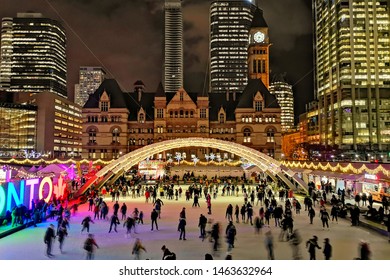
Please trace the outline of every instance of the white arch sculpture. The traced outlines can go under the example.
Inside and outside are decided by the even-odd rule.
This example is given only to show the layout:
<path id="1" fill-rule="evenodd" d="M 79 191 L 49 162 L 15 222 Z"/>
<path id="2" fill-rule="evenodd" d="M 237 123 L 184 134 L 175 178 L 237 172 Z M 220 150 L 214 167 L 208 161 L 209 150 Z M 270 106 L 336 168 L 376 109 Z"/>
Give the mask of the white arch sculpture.
<path id="1" fill-rule="evenodd" d="M 206 147 L 218 149 L 231 153 L 246 159 L 258 167 L 273 178 L 278 177 L 291 187 L 296 188 L 292 183 L 285 175 L 286 174 L 296 182 L 301 187 L 307 191 L 307 187 L 303 181 L 292 171 L 278 161 L 254 149 L 232 142 L 210 138 L 180 138 L 172 140 L 168 140 L 151 144 L 138 149 L 127 154 L 119 158 L 106 166 L 97 172 L 96 175 L 87 182 L 86 187 L 89 187 L 99 179 L 110 174 L 117 174 L 123 170 L 127 170 L 141 161 L 151 156 L 168 150 L 186 147 Z M 82 192 L 86 190 L 85 190 L 78 190 Z"/>

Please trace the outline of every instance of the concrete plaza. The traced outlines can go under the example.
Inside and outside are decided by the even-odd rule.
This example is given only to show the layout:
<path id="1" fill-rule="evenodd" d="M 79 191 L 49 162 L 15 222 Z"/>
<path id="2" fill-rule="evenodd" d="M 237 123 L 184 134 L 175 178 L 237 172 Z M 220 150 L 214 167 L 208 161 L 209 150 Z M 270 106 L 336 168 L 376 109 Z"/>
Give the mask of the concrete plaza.
<path id="1" fill-rule="evenodd" d="M 135 207 L 144 212 L 144 224 L 137 227 L 137 234 L 127 237 L 123 222 L 118 227 L 118 233 L 114 232 L 108 233 L 110 222 L 106 220 L 95 220 L 89 231 L 94 234 L 100 248 L 96 250 L 95 259 L 100 260 L 130 260 L 135 258 L 130 254 L 136 237 L 140 238 L 147 251 L 141 255 L 141 259 L 147 259 L 158 260 L 162 258 L 161 246 L 165 245 L 177 255 L 177 259 L 184 260 L 203 260 L 206 253 L 212 253 L 212 243 L 199 237 L 198 219 L 201 213 L 214 222 L 221 222 L 221 246 L 218 254 L 214 254 L 214 259 L 224 259 L 227 253 L 227 245 L 223 236 L 227 225 L 225 214 L 226 207 L 230 202 L 234 207 L 237 203 L 240 207 L 244 201 L 242 194 L 238 196 L 220 196 L 212 200 L 212 214 L 208 215 L 204 197 L 200 198 L 200 207 L 192 207 L 193 200 L 186 201 L 184 195 L 177 201 L 162 198 L 163 202 L 161 217 L 158 221 L 159 230 L 151 231 L 150 216 L 153 206 L 151 202 L 145 203 L 144 197 L 136 198 L 125 197 L 119 200 L 120 205 L 125 202 L 128 208 L 127 214 L 132 212 Z M 330 222 L 330 229 L 323 229 L 322 224 L 318 216 L 320 206 L 316 205 L 316 215 L 313 226 L 309 224 L 309 219 L 306 212 L 302 210 L 300 215 L 294 215 L 294 228 L 299 229 L 302 237 L 302 242 L 300 246 L 302 259 L 307 260 L 309 256 L 304 243 L 314 235 L 318 236 L 321 247 L 325 238 L 329 238 L 333 249 L 332 260 L 351 260 L 359 256 L 359 241 L 364 240 L 369 242 L 372 253 L 372 260 L 390 260 L 390 244 L 386 237 L 374 231 L 361 227 L 352 227 L 349 219 L 339 219 L 338 223 Z M 255 260 L 267 259 L 267 253 L 264 243 L 265 231 L 271 230 L 274 238 L 275 251 L 275 260 L 292 260 L 292 249 L 288 242 L 282 242 L 278 240 L 280 228 L 274 226 L 274 220 L 270 221 L 270 227 L 263 227 L 261 234 L 256 234 L 253 226 L 241 222 L 236 224 L 237 236 L 234 249 L 230 252 L 234 260 Z M 50 260 L 45 255 L 45 246 L 43 239 L 47 227 L 52 223 L 57 226 L 56 220 L 49 220 L 35 227 L 30 227 L 0 239 L 0 260 Z M 93 218 L 93 212 L 88 211 L 88 204 L 82 204 L 75 216 L 71 216 L 69 235 L 64 242 L 64 254 L 60 253 L 56 239 L 53 251 L 55 260 L 76 260 L 85 259 L 83 245 L 88 233 L 80 233 L 82 219 L 89 215 Z M 177 229 L 180 210 L 186 206 L 187 226 L 186 241 L 179 240 L 179 233 Z M 105 199 L 109 206 L 109 216 L 111 216 L 113 203 L 108 195 Z M 317 250 L 317 259 L 324 260 L 322 250 Z M 258 215 L 260 205 L 254 205 L 254 216 Z"/>

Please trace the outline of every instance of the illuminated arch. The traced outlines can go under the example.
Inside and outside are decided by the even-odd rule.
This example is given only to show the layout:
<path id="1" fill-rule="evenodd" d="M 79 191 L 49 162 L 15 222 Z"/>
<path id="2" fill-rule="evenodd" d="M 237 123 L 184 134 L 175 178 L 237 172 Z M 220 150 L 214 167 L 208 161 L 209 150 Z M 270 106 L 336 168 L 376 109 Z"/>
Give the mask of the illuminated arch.
<path id="1" fill-rule="evenodd" d="M 293 180 L 301 187 L 307 191 L 307 186 L 294 172 L 290 170 L 280 162 L 252 148 L 247 147 L 237 143 L 209 138 L 180 138 L 178 139 L 170 140 L 154 143 L 143 147 L 129 153 L 119 158 L 98 171 L 95 176 L 88 181 L 84 186 L 87 188 L 100 179 L 106 176 L 119 175 L 122 171 L 126 171 L 143 160 L 153 155 L 169 150 L 187 147 L 206 147 L 225 151 L 246 159 L 251 163 L 255 165 L 274 179 L 278 177 L 288 185 L 293 188 L 295 187 L 292 183 L 289 178 Z M 79 193 L 85 191 L 84 187 Z M 285 175 L 289 175 L 288 179 Z"/>

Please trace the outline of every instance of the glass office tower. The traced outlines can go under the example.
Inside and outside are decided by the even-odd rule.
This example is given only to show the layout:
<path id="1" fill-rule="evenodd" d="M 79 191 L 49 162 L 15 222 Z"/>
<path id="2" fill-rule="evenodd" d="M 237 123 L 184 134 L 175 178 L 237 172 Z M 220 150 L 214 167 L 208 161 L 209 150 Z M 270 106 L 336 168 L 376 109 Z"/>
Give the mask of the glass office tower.
<path id="1" fill-rule="evenodd" d="M 16 18 L 7 17 L 2 19 L 1 39 L 0 76 L 1 88 L 5 90 L 17 92 L 21 91 L 35 93 L 46 91 L 52 92 L 65 97 L 67 96 L 66 77 L 67 70 L 66 53 L 66 37 L 65 30 L 59 22 L 51 19 L 45 18 L 39 13 L 18 13 Z"/>
<path id="2" fill-rule="evenodd" d="M 210 55 L 210 64 L 209 68 L 210 78 L 210 92 L 216 93 L 235 92 L 242 92 L 247 84 L 248 78 L 248 52 L 249 39 L 248 34 L 256 7 L 251 1 L 245 0 L 223 0 L 221 1 L 212 1 L 210 8 L 210 45 L 209 49 Z"/>
<path id="3" fill-rule="evenodd" d="M 81 66 L 79 72 L 79 84 L 75 88 L 75 103 L 82 107 L 83 107 L 86 102 L 91 94 L 93 94 L 103 81 L 106 74 L 105 70 L 101 67 L 95 67 Z"/>
<path id="4" fill-rule="evenodd" d="M 384 151 L 389 150 L 390 144 L 390 35 L 389 27 L 390 23 L 389 1 L 355 0 L 313 0 L 314 32 L 314 54 L 316 98 L 319 102 L 319 132 L 321 144 L 336 146 L 348 150 L 363 150 Z"/>

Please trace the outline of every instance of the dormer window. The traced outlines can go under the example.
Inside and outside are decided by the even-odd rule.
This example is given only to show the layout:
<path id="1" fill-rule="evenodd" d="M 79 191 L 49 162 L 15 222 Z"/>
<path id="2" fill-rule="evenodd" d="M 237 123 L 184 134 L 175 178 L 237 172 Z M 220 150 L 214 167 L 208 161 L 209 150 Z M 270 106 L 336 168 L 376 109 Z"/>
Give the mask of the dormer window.
<path id="1" fill-rule="evenodd" d="M 221 113 L 219 115 L 219 122 L 221 123 L 225 123 L 225 114 Z"/>
<path id="2" fill-rule="evenodd" d="M 107 112 L 109 108 L 109 105 L 107 101 L 102 101 L 101 104 L 101 111 L 103 112 Z"/>
<path id="3" fill-rule="evenodd" d="M 145 121 L 145 115 L 142 113 L 140 113 L 139 116 L 139 123 L 144 123 Z"/>
<path id="4" fill-rule="evenodd" d="M 254 103 L 255 111 L 258 112 L 262 111 L 263 107 L 263 105 L 262 101 L 255 101 Z"/>

